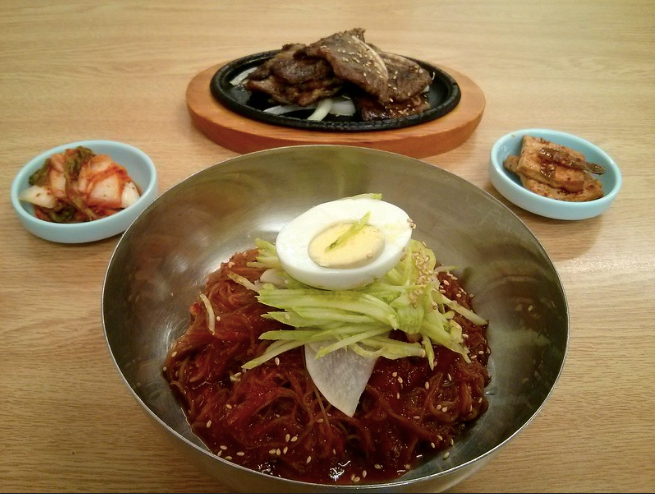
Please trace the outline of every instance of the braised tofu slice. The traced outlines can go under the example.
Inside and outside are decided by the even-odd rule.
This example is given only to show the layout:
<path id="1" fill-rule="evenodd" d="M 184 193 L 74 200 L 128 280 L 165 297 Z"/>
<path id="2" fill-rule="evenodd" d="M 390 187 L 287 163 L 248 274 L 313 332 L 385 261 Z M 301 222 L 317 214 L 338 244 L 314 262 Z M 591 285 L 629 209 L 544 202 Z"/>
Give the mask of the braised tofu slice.
<path id="1" fill-rule="evenodd" d="M 517 174 L 518 174 L 518 167 L 519 157 L 515 155 L 508 155 L 505 160 L 503 164 L 506 169 Z"/>
<path id="2" fill-rule="evenodd" d="M 554 188 L 563 189 L 568 192 L 582 192 L 585 184 L 585 171 L 558 165 L 543 156 L 539 151 L 546 146 L 567 153 L 584 161 L 584 155 L 574 150 L 538 137 L 524 136 L 522 140 L 522 147 L 518 162 L 515 172 Z"/>
<path id="3" fill-rule="evenodd" d="M 582 202 L 591 201 L 603 197 L 603 191 L 602 184 L 588 173 L 582 190 L 577 192 L 571 192 L 558 188 L 553 187 L 522 175 L 521 176 L 522 183 L 525 188 L 539 195 L 553 199 L 572 202 Z"/>

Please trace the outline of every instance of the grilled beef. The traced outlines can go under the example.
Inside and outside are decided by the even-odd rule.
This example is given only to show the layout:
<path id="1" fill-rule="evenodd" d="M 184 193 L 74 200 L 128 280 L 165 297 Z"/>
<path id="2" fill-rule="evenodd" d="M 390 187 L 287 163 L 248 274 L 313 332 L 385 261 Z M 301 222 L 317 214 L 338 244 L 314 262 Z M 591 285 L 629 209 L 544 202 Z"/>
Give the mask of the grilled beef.
<path id="1" fill-rule="evenodd" d="M 428 72 L 415 62 L 402 56 L 380 51 L 380 55 L 387 68 L 389 76 L 388 81 L 388 90 L 387 94 L 389 103 L 398 102 L 403 102 L 412 99 L 418 94 L 425 90 L 431 83 L 431 77 Z"/>
<path id="2" fill-rule="evenodd" d="M 426 94 L 421 93 L 408 100 L 400 102 L 400 101 L 384 104 L 367 94 L 360 94 L 353 96 L 353 101 L 357 110 L 363 121 L 369 121 L 389 119 L 405 117 L 412 115 L 418 114 L 430 108 L 430 105 Z"/>
<path id="3" fill-rule="evenodd" d="M 263 64 L 250 74 L 244 85 L 246 89 L 265 93 L 281 104 L 297 104 L 301 106 L 306 106 L 319 100 L 336 94 L 341 88 L 343 81 L 335 77 L 331 67 L 325 60 L 295 55 L 305 46 L 301 44 L 289 44 L 284 46 L 280 52 Z"/>
<path id="4" fill-rule="evenodd" d="M 382 101 L 386 101 L 387 97 L 389 75 L 387 68 L 379 54 L 369 45 L 364 40 L 364 30 L 358 28 L 352 30 L 334 34 L 318 41 L 304 48 L 301 52 L 307 56 L 324 58 L 329 62 L 337 76 L 354 84 Z"/>
<path id="5" fill-rule="evenodd" d="M 281 51 L 250 74 L 245 83 L 245 89 L 268 94 L 279 103 L 305 106 L 341 92 L 351 95 L 363 121 L 398 118 L 423 112 L 431 107 L 424 91 L 431 82 L 431 75 L 415 62 L 399 55 L 384 52 L 375 46 L 367 43 L 364 38 L 364 29 L 357 28 L 334 34 L 309 45 L 295 44 L 284 45 Z"/>

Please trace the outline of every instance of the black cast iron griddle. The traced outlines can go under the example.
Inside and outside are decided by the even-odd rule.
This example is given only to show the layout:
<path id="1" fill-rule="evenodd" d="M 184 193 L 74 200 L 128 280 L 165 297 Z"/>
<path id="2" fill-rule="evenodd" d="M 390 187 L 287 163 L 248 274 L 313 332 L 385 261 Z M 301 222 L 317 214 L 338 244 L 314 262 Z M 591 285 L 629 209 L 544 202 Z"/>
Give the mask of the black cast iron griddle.
<path id="1" fill-rule="evenodd" d="M 314 110 L 304 110 L 277 115 L 263 111 L 279 103 L 269 101 L 268 95 L 254 94 L 247 90 L 240 84 L 235 86 L 232 82 L 234 78 L 247 70 L 260 65 L 277 54 L 280 50 L 275 50 L 251 55 L 234 60 L 218 69 L 210 81 L 210 90 L 213 97 L 220 103 L 231 110 L 246 117 L 266 123 L 308 130 L 350 132 L 384 130 L 396 129 L 420 124 L 434 120 L 447 114 L 457 106 L 461 98 L 461 92 L 458 84 L 448 73 L 428 63 L 411 58 L 428 72 L 433 78 L 428 90 L 429 109 L 419 114 L 399 118 L 371 121 L 361 121 L 357 114 L 350 116 L 337 116 L 329 114 L 321 121 L 305 120 Z"/>

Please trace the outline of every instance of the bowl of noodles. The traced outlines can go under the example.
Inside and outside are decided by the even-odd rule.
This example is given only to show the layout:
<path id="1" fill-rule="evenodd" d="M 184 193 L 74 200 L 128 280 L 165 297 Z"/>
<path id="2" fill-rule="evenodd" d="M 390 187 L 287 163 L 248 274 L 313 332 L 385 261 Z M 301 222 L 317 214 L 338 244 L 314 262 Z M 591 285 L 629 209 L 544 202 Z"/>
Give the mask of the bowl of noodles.
<path id="1" fill-rule="evenodd" d="M 272 149 L 235 157 L 192 175 L 167 191 L 145 210 L 119 240 L 106 271 L 102 297 L 102 320 L 108 347 L 122 379 L 157 429 L 169 436 L 188 461 L 233 490 L 263 492 L 444 491 L 473 474 L 524 429 L 543 408 L 561 373 L 568 345 L 569 313 L 558 272 L 540 243 L 520 219 L 494 197 L 451 173 L 411 157 L 358 147 L 311 145 Z M 372 274 L 359 264 L 304 268 L 298 263 L 312 247 L 318 223 L 317 210 L 351 219 L 325 251 L 350 241 L 369 227 L 389 235 L 371 265 L 385 265 Z"/>

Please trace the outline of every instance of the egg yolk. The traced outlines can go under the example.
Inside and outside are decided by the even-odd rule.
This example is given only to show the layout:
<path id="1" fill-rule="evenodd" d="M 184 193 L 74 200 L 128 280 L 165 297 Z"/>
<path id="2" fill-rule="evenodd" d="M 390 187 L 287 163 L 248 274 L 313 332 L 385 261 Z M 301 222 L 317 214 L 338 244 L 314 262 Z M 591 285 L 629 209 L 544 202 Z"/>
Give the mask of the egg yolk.
<path id="1" fill-rule="evenodd" d="M 339 238 L 353 228 L 354 223 L 341 223 L 327 228 L 314 237 L 308 246 L 309 256 L 319 266 L 327 268 L 346 269 L 364 266 L 374 261 L 384 250 L 385 240 L 383 233 L 378 229 L 370 225 L 366 225 L 358 229 L 355 234 L 342 241 L 337 242 Z"/>

